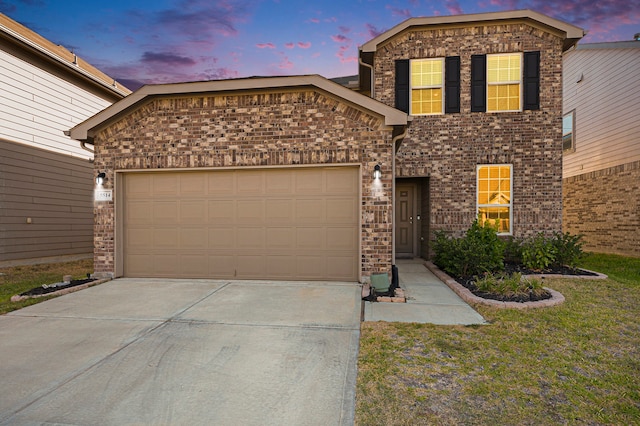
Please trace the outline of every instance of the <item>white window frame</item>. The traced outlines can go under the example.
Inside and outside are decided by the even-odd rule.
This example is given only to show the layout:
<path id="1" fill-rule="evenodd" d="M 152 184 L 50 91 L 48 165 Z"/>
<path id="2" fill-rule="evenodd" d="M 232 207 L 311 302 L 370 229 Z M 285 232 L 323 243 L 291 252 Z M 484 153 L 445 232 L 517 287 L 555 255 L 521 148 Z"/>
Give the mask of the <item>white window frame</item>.
<path id="1" fill-rule="evenodd" d="M 509 232 L 498 232 L 498 235 L 508 236 L 513 235 L 514 224 L 513 221 L 513 200 L 514 196 L 513 189 L 513 171 L 514 167 L 513 164 L 478 164 L 476 168 L 476 217 L 479 217 L 480 213 L 480 208 L 485 207 L 509 207 Z M 510 195 L 509 204 L 480 204 L 479 200 L 480 184 L 479 186 L 480 177 L 479 172 L 482 167 L 506 167 L 508 166 L 510 170 L 510 189 L 509 187 Z"/>
<path id="2" fill-rule="evenodd" d="M 486 111 L 489 113 L 523 112 L 523 90 L 524 56 L 522 52 L 510 52 L 512 53 L 487 54 L 486 67 L 486 85 L 487 83 L 486 92 Z M 489 57 L 506 56 L 513 56 L 517 54 L 520 58 L 520 71 L 519 80 L 505 81 L 490 83 L 489 80 Z M 519 84 L 519 108 L 515 110 L 499 110 L 489 111 L 489 86 L 509 85 L 510 84 Z"/>
<path id="3" fill-rule="evenodd" d="M 445 89 L 444 85 L 445 81 L 445 57 L 437 57 L 435 58 L 418 58 L 410 60 L 409 69 L 409 105 L 410 115 L 421 116 L 444 115 L 445 111 Z M 421 61 L 441 61 L 441 73 L 442 79 L 440 85 L 420 86 L 413 86 L 412 81 L 412 67 L 414 62 L 418 62 Z M 413 111 L 413 89 L 441 89 L 442 96 L 441 105 L 441 112 L 437 113 L 427 113 L 415 114 Z"/>

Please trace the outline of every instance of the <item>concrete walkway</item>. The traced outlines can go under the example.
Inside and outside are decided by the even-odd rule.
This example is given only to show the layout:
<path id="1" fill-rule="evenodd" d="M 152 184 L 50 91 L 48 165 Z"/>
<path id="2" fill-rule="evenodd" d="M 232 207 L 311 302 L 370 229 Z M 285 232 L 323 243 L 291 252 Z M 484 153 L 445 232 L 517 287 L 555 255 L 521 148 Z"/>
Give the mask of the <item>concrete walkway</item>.
<path id="1" fill-rule="evenodd" d="M 424 266 L 422 259 L 397 259 L 400 287 L 404 289 L 407 299 L 407 303 L 389 303 L 365 302 L 364 321 L 370 321 L 429 323 L 443 325 L 461 325 L 486 324 L 484 318 L 457 295 Z"/>

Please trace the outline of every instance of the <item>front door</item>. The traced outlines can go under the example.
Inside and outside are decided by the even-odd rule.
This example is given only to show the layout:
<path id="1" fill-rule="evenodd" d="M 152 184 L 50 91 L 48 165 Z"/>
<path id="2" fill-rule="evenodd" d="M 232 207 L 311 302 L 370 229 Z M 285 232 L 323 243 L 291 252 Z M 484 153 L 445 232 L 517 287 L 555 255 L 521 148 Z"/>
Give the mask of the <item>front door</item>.
<path id="1" fill-rule="evenodd" d="M 396 184 L 396 200 L 395 223 L 396 257 L 414 257 L 417 255 L 416 250 L 415 237 L 416 239 L 415 226 L 416 221 L 415 214 L 415 186 L 411 184 Z"/>

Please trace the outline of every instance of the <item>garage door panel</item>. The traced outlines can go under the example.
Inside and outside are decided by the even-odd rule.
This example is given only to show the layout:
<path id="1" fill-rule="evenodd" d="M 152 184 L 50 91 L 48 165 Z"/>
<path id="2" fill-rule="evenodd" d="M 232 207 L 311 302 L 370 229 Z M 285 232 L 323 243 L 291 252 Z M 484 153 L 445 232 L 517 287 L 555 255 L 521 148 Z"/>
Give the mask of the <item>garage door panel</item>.
<path id="1" fill-rule="evenodd" d="M 327 264 L 328 278 L 334 280 L 348 281 L 356 272 L 355 268 L 356 260 L 350 253 L 352 252 L 345 252 L 340 255 L 332 256 L 328 256 L 326 259 Z"/>
<path id="2" fill-rule="evenodd" d="M 223 228 L 209 228 L 207 232 L 208 236 L 208 247 L 211 249 L 224 249 L 233 250 L 233 247 L 235 247 L 235 229 L 228 227 Z"/>
<path id="3" fill-rule="evenodd" d="M 240 200 L 236 202 L 236 220 L 238 224 L 261 224 L 265 223 L 265 200 Z"/>
<path id="4" fill-rule="evenodd" d="M 153 247 L 157 249 L 172 249 L 178 245 L 180 237 L 179 229 L 173 228 L 166 228 L 163 227 L 159 228 L 153 228 Z"/>
<path id="5" fill-rule="evenodd" d="M 344 223 L 357 223 L 358 217 L 358 209 L 357 205 L 352 199 L 344 198 L 332 198 L 326 200 L 326 210 L 327 220 L 330 222 L 338 221 Z"/>
<path id="6" fill-rule="evenodd" d="M 325 216 L 325 204 L 323 199 L 297 199 L 295 205 L 295 216 L 299 224 L 308 224 L 323 223 Z"/>
<path id="7" fill-rule="evenodd" d="M 208 277 L 225 278 L 231 279 L 236 278 L 235 270 L 236 271 L 235 265 L 236 261 L 235 256 L 222 253 L 214 253 L 208 255 L 208 269 L 209 273 Z"/>
<path id="8" fill-rule="evenodd" d="M 214 173 L 208 173 L 207 175 L 208 187 L 207 185 L 208 195 L 214 196 L 218 195 L 231 194 L 235 194 L 236 188 L 235 173 L 231 171 L 221 171 Z"/>
<path id="9" fill-rule="evenodd" d="M 137 225 L 141 224 L 145 225 L 149 223 L 149 218 L 152 217 L 153 209 L 153 203 L 150 201 L 133 201 L 128 204 L 126 211 L 125 222 L 129 225 Z"/>
<path id="10" fill-rule="evenodd" d="M 264 171 L 244 171 L 246 172 L 236 174 L 237 185 L 237 189 L 235 193 L 243 195 L 263 195 L 265 192 Z"/>
<path id="11" fill-rule="evenodd" d="M 326 247 L 326 235 L 323 227 L 298 227 L 296 230 L 296 248 L 303 250 L 304 249 L 321 250 Z"/>
<path id="12" fill-rule="evenodd" d="M 152 216 L 155 224 L 162 225 L 178 225 L 180 221 L 179 220 L 178 210 L 179 210 L 177 201 L 157 201 L 153 203 L 153 211 Z"/>
<path id="13" fill-rule="evenodd" d="M 152 193 L 155 198 L 163 198 L 168 197 L 172 198 L 179 194 L 179 178 L 178 174 L 167 173 L 165 174 L 153 174 L 152 185 Z"/>
<path id="14" fill-rule="evenodd" d="M 180 194 L 200 197 L 204 197 L 207 193 L 207 174 L 200 172 L 194 172 L 190 173 L 185 173 L 180 176 L 179 185 Z"/>
<path id="15" fill-rule="evenodd" d="M 181 228 L 181 232 L 179 233 L 180 243 L 180 248 L 189 249 L 191 250 L 196 249 L 205 251 L 209 248 L 208 239 L 209 233 L 203 232 L 201 228 Z"/>
<path id="16" fill-rule="evenodd" d="M 359 173 L 356 167 L 328 167 L 324 168 L 303 168 L 193 172 L 185 171 L 150 173 L 133 173 L 124 175 L 124 212 L 123 246 L 124 274 L 130 276 L 216 278 L 230 279 L 357 280 L 359 272 Z"/>
<path id="17" fill-rule="evenodd" d="M 266 248 L 270 250 L 285 249 L 293 252 L 295 249 L 295 244 L 296 238 L 295 233 L 295 229 L 287 227 L 272 227 L 266 229 Z"/>
<path id="18" fill-rule="evenodd" d="M 236 202 L 233 200 L 222 199 L 224 200 L 208 201 L 208 223 L 212 225 L 227 224 L 231 224 L 235 222 Z"/>
<path id="19" fill-rule="evenodd" d="M 206 200 L 184 200 L 180 202 L 179 209 L 179 217 L 180 223 L 196 224 L 205 225 L 208 221 L 208 208 Z"/>
<path id="20" fill-rule="evenodd" d="M 294 220 L 294 212 L 293 201 L 290 199 L 267 199 L 265 206 L 265 219 L 266 223 L 271 224 L 281 223 L 284 224 L 292 224 Z"/>
<path id="21" fill-rule="evenodd" d="M 358 248 L 356 236 L 351 233 L 349 227 L 331 227 L 326 229 L 326 248 L 329 250 L 338 250 L 354 252 Z"/>
<path id="22" fill-rule="evenodd" d="M 265 190 L 266 194 L 271 194 L 292 195 L 294 192 L 294 183 L 293 179 L 294 175 L 293 171 L 289 171 L 281 173 L 266 173 L 266 186 Z"/>

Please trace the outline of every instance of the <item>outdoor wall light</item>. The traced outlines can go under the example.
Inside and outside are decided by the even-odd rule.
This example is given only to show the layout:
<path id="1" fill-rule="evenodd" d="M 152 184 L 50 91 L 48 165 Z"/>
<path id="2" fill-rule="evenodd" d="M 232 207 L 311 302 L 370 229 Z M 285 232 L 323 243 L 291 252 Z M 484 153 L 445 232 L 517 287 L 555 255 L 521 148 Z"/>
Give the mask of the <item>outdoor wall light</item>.
<path id="1" fill-rule="evenodd" d="M 96 178 L 96 184 L 100 186 L 103 184 L 106 179 L 106 174 L 103 172 L 102 172 L 98 174 Z"/>
<path id="2" fill-rule="evenodd" d="M 376 179 L 376 180 L 381 178 L 381 168 L 380 164 L 376 164 L 378 165 L 375 165 L 373 175 L 374 179 Z"/>

